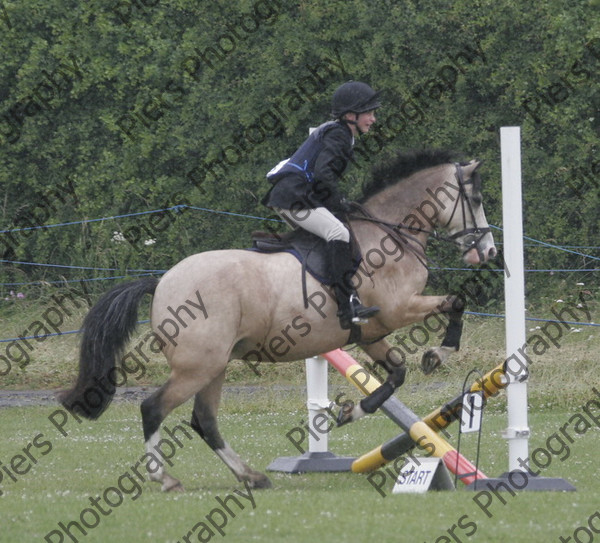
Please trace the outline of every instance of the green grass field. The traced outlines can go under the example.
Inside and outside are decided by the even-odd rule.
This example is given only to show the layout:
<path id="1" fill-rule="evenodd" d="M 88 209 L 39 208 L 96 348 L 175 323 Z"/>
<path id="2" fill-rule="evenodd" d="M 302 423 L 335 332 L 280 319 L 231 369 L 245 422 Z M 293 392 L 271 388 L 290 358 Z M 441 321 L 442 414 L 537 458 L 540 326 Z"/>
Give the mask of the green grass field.
<path id="1" fill-rule="evenodd" d="M 98 498 L 105 514 L 85 537 L 74 527 L 71 532 L 80 541 L 180 541 L 199 521 L 211 526 L 206 517 L 235 489 L 248 494 L 216 456 L 196 437 L 190 440 L 180 433 L 181 446 L 173 458 L 171 472 L 184 483 L 185 493 L 163 494 L 157 485 L 146 481 L 137 491 L 127 478 L 122 480 L 123 496 L 119 505 L 115 493 L 107 494 L 113 509 L 102 498 L 107 488 L 118 486 L 119 477 L 128 472 L 143 453 L 139 410 L 136 404 L 120 404 L 113 407 L 97 422 L 69 420 L 63 427 L 66 437 L 48 420 L 55 407 L 15 408 L 0 411 L 3 438 L 0 444 L 0 457 L 5 466 L 40 434 L 35 445 L 28 449 L 38 463 L 21 462 L 20 471 L 31 468 L 13 482 L 4 471 L 1 485 L 2 541 L 40 541 L 61 522 L 79 521 L 82 510 L 91 507 L 90 498 Z M 250 499 L 238 498 L 244 509 L 230 501 L 231 515 L 223 529 L 227 541 L 354 541 L 427 542 L 464 541 L 487 542 L 557 542 L 560 535 L 571 535 L 599 508 L 597 489 L 600 470 L 597 453 L 600 442 L 600 429 L 596 426 L 573 438 L 560 455 L 553 455 L 544 476 L 564 477 L 577 487 L 577 492 L 561 493 L 476 494 L 459 487 L 456 492 L 431 492 L 425 495 L 392 495 L 392 478 L 384 486 L 385 498 L 373 488 L 366 476 L 347 473 L 290 475 L 271 473 L 274 489 L 253 491 L 254 508 Z M 277 408 L 263 409 L 264 399 L 224 406 L 222 430 L 232 444 L 255 468 L 263 470 L 276 456 L 297 454 L 285 433 L 300 423 L 304 412 L 282 398 Z M 337 454 L 354 456 L 397 434 L 396 426 L 380 413 L 330 433 L 330 446 Z M 480 466 L 490 477 L 506 470 L 506 444 L 499 435 L 506 422 L 502 408 L 496 408 L 486 417 Z M 530 414 L 533 433 L 529 450 L 547 446 L 547 441 L 576 411 L 550 410 Z M 166 423 L 171 430 L 190 410 L 182 407 Z M 222 536 L 215 530 L 215 536 L 193 534 L 191 541 L 221 540 Z M 465 454 L 474 458 L 474 439 L 464 436 Z M 96 522 L 91 512 L 83 517 L 92 527 Z M 225 521 L 215 512 L 211 516 L 220 526 Z M 48 541 L 62 541 L 56 533 Z"/>
<path id="2" fill-rule="evenodd" d="M 177 448 L 170 471 L 184 483 L 184 493 L 164 494 L 155 483 L 140 483 L 133 475 L 144 454 L 139 403 L 114 403 L 98 422 L 65 420 L 62 434 L 52 421 L 62 421 L 58 405 L 0 408 L 0 516 L 2 523 L 0 542 L 40 541 L 133 542 L 236 541 L 336 542 L 340 541 L 433 543 L 478 542 L 550 542 L 577 536 L 570 541 L 600 541 L 600 508 L 598 496 L 600 429 L 581 408 L 595 396 L 592 388 L 600 389 L 596 358 L 600 342 L 596 329 L 565 331 L 559 346 L 532 358 L 530 389 L 530 453 L 540 448 L 550 451 L 536 457 L 547 464 L 541 475 L 565 478 L 577 487 L 577 492 L 478 494 L 459 487 L 456 492 L 431 492 L 425 495 L 392 495 L 392 476 L 382 486 L 385 498 L 370 484 L 367 476 L 348 473 L 290 475 L 271 472 L 272 489 L 248 492 L 197 436 L 189 439 L 180 432 L 182 446 Z M 253 468 L 264 471 L 273 458 L 298 454 L 286 434 L 306 421 L 303 363 L 266 365 L 258 376 L 242 363 L 232 362 L 220 419 L 223 436 Z M 418 369 L 418 356 L 410 360 L 407 381 L 396 395 L 421 416 L 457 394 L 470 368 L 491 369 L 503 359 L 503 322 L 467 317 L 461 352 L 446 367 L 425 378 Z M 37 343 L 26 364 L 2 377 L 2 389 L 54 389 L 68 386 L 76 373 L 77 336 L 64 336 Z M 330 449 L 339 455 L 358 456 L 399 433 L 399 429 L 381 412 L 330 433 Z M 507 426 L 505 394 L 491 400 L 484 419 L 480 469 L 489 476 L 498 476 L 508 468 L 507 445 L 500 432 Z M 5 337 L 16 337 L 44 308 L 33 305 L 10 309 L 0 315 Z M 151 386 L 164 382 L 168 371 L 160 357 L 155 357 L 141 377 L 128 384 Z M 331 370 L 330 398 L 342 392 L 356 399 L 359 394 Z M 168 417 L 165 423 L 171 429 L 190 417 L 190 401 Z M 463 437 L 463 454 L 475 460 L 475 436 Z M 84 536 L 73 524 L 70 537 L 59 527 L 73 521 L 89 523 Z M 83 310 L 64 322 L 60 330 L 77 329 Z M 221 500 L 226 500 L 232 513 L 223 517 Z M 590 406 L 598 421 L 600 403 Z M 450 440 L 455 446 L 457 427 L 452 427 Z"/>

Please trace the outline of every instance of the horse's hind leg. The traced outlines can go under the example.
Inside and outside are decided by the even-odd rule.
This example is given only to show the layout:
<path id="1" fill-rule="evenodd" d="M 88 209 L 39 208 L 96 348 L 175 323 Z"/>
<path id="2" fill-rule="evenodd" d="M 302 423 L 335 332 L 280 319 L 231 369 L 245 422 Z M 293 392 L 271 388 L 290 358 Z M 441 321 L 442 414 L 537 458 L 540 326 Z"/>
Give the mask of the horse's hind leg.
<path id="1" fill-rule="evenodd" d="M 217 415 L 225 372 L 224 372 L 204 389 L 195 395 L 194 407 L 191 422 L 191 426 L 229 468 L 239 481 L 247 481 L 252 488 L 271 488 L 271 481 L 263 474 L 253 470 L 243 462 L 239 456 L 223 439 L 218 429 L 217 420 Z"/>
<path id="2" fill-rule="evenodd" d="M 163 399 L 171 384 L 170 380 L 141 403 L 142 420 L 146 453 L 149 458 L 157 458 L 157 451 L 160 447 L 160 433 L 159 429 L 162 422 L 170 410 L 166 411 L 163 406 Z M 168 474 L 161 463 L 157 462 L 157 469 L 154 471 L 150 471 L 150 461 L 148 464 L 148 470 L 149 480 L 161 483 L 163 491 L 180 491 L 184 489 L 179 481 Z"/>
<path id="3" fill-rule="evenodd" d="M 160 444 L 161 440 L 159 428 L 161 424 L 171 411 L 189 399 L 197 392 L 203 388 L 210 385 L 209 376 L 206 372 L 190 371 L 177 372 L 172 371 L 170 378 L 163 386 L 142 402 L 141 406 L 142 420 L 146 452 L 149 458 L 162 458 Z M 151 471 L 149 467 L 152 463 L 148 461 L 148 471 L 150 480 L 161 483 L 163 491 L 182 490 L 180 482 L 165 471 L 163 464 L 157 461 L 157 469 Z"/>

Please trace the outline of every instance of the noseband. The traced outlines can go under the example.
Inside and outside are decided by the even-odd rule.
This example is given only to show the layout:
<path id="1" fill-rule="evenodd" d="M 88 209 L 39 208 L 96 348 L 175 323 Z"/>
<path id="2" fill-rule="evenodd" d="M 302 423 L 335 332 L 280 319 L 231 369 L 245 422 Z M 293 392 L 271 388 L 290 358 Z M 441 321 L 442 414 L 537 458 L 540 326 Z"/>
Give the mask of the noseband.
<path id="1" fill-rule="evenodd" d="M 492 231 L 490 227 L 478 227 L 475 215 L 471 201 L 467 195 L 465 189 L 465 185 L 472 184 L 475 190 L 477 184 L 480 184 L 479 174 L 474 173 L 469 180 L 465 181 L 461 164 L 455 162 L 456 174 L 459 190 L 459 198 L 456 199 L 453 210 L 449 219 L 443 228 L 447 228 L 452 221 L 457 211 L 459 202 L 461 206 L 463 229 L 449 236 L 435 236 L 439 239 L 443 239 L 461 245 L 459 238 L 469 236 L 474 238 L 468 243 L 462 243 L 467 248 L 463 251 L 463 255 L 475 248 L 483 261 L 483 257 L 479 245 L 485 235 Z M 467 229 L 467 211 L 470 216 L 473 227 Z"/>

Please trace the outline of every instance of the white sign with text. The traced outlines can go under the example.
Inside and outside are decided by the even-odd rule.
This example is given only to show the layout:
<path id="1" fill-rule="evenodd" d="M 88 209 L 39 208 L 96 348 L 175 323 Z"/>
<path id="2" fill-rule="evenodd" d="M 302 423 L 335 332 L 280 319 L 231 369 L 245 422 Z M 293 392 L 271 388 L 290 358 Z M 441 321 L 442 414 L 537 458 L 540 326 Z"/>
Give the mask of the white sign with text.
<path id="1" fill-rule="evenodd" d="M 399 475 L 392 491 L 394 494 L 403 493 L 424 493 L 430 490 L 454 490 L 455 487 L 450 474 L 440 458 L 411 458 L 407 462 L 402 471 Z"/>

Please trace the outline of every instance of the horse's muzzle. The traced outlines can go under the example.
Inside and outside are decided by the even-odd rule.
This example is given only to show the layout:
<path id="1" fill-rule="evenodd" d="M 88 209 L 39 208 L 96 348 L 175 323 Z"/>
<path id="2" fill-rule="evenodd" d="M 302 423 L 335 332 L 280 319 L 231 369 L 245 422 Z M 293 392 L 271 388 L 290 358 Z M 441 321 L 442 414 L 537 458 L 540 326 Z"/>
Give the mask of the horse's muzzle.
<path id="1" fill-rule="evenodd" d="M 496 257 L 497 253 L 497 250 L 493 244 L 491 247 L 487 247 L 480 249 L 474 247 L 469 250 L 464 254 L 463 258 L 465 262 L 470 265 L 476 265 L 488 262 L 490 260 Z"/>

